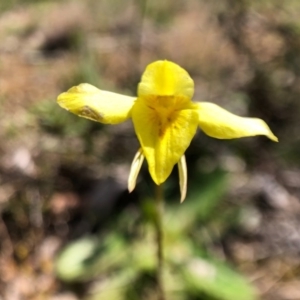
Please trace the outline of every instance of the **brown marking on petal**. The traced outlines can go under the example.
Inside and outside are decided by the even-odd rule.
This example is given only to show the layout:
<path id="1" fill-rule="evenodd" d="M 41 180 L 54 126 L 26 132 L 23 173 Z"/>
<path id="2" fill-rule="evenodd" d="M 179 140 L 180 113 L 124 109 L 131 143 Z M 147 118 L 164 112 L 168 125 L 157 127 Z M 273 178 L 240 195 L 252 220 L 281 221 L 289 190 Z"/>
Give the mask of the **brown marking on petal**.
<path id="1" fill-rule="evenodd" d="M 158 129 L 159 137 L 162 137 L 164 134 L 163 125 L 162 127 L 162 122 L 160 121 L 158 121 Z"/>
<path id="2" fill-rule="evenodd" d="M 99 113 L 88 106 L 84 106 L 81 110 L 79 110 L 78 114 L 82 117 L 88 118 L 93 120 L 100 121 L 104 118 L 103 114 Z"/>
<path id="3" fill-rule="evenodd" d="M 159 128 L 159 137 L 163 137 L 165 131 L 160 127 Z"/>
<path id="4" fill-rule="evenodd" d="M 166 118 L 162 118 L 158 125 L 159 130 L 158 128 L 159 137 L 163 137 L 165 134 L 168 128 L 173 128 L 177 129 L 177 126 L 175 122 L 174 124 L 175 118 L 175 117 L 173 113 L 170 113 Z"/>

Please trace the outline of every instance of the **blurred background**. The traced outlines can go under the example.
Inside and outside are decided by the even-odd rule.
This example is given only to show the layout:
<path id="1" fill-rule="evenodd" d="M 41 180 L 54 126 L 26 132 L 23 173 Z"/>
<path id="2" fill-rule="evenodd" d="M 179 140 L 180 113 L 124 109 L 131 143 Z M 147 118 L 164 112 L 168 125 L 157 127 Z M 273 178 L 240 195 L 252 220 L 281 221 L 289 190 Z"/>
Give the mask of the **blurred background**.
<path id="1" fill-rule="evenodd" d="M 300 117 L 300 1 L 262 0 L 258 1 L 240 0 L 207 1 L 203 0 L 105 0 L 65 1 L 11 0 L 0 2 L 0 299 L 7 300 L 94 300 L 98 299 L 143 300 L 156 299 L 155 278 L 155 238 L 153 230 L 153 183 L 144 163 L 135 192 L 128 194 L 126 187 L 130 164 L 139 146 L 130 121 L 120 125 L 106 126 L 76 117 L 56 105 L 56 96 L 74 85 L 87 82 L 103 89 L 136 96 L 136 87 L 147 64 L 160 58 L 174 61 L 188 71 L 195 82 L 195 100 L 214 102 L 236 114 L 264 118 L 280 141 L 275 144 L 263 136 L 233 140 L 218 140 L 207 137 L 199 130 L 186 153 L 189 179 L 187 199 L 180 206 L 177 167 L 165 184 L 166 204 L 165 210 L 166 286 L 168 300 L 300 300 L 300 294 Z"/>

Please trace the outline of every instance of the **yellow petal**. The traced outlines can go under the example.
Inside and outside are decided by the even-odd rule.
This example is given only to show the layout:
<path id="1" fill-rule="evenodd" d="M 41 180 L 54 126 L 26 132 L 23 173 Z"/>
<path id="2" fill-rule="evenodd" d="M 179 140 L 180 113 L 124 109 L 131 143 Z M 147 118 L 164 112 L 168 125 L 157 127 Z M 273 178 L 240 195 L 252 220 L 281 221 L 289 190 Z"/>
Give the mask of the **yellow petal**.
<path id="1" fill-rule="evenodd" d="M 68 110 L 77 115 L 95 121 L 108 124 L 117 124 L 130 118 L 131 109 L 136 98 L 131 97 L 101 90 L 87 83 L 83 83 L 70 89 L 66 92 L 59 95 L 57 101 L 60 106 L 67 110 Z"/>
<path id="2" fill-rule="evenodd" d="M 148 163 L 150 175 L 156 184 L 159 185 L 165 181 L 170 174 L 173 167 L 180 159 L 189 145 L 198 127 L 198 115 L 197 110 L 193 104 L 189 99 L 177 97 L 153 97 L 147 98 L 138 98 L 132 110 L 132 118 L 137 135 Z"/>
<path id="3" fill-rule="evenodd" d="M 215 138 L 222 139 L 230 139 L 237 138 L 260 135 L 264 135 L 272 140 L 277 142 L 278 138 L 273 134 L 267 124 L 263 120 L 256 118 L 251 118 L 241 117 L 233 114 L 229 112 L 215 104 L 206 102 L 198 102 L 199 124 L 200 128 L 208 135 Z"/>
<path id="4" fill-rule="evenodd" d="M 128 189 L 130 193 L 133 191 L 136 185 L 136 181 L 141 168 L 142 164 L 144 160 L 144 156 L 142 150 L 143 149 L 139 149 L 134 158 L 132 163 L 128 180 Z"/>
<path id="5" fill-rule="evenodd" d="M 149 95 L 170 96 L 184 96 L 191 99 L 194 93 L 194 83 L 187 72 L 175 63 L 171 62 L 164 60 L 166 61 L 157 61 L 148 65 L 143 75 L 138 87 L 138 96 L 140 97 Z"/>
<path id="6" fill-rule="evenodd" d="M 181 197 L 180 202 L 181 203 L 185 200 L 186 196 L 187 188 L 187 167 L 186 162 L 185 155 L 183 155 L 178 163 L 179 177 L 179 181 Z"/>

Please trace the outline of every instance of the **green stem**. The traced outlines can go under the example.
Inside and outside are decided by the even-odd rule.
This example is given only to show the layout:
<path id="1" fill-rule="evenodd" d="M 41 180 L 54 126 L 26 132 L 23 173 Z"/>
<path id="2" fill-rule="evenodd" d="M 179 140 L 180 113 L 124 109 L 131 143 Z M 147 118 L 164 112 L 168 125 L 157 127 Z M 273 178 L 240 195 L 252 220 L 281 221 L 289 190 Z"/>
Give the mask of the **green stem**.
<path id="1" fill-rule="evenodd" d="M 165 300 L 164 288 L 163 279 L 164 261 L 163 250 L 163 206 L 164 202 L 163 191 L 163 186 L 161 185 L 157 185 L 156 188 L 155 198 L 156 204 L 156 225 L 157 251 L 157 274 L 158 296 L 158 300 Z"/>

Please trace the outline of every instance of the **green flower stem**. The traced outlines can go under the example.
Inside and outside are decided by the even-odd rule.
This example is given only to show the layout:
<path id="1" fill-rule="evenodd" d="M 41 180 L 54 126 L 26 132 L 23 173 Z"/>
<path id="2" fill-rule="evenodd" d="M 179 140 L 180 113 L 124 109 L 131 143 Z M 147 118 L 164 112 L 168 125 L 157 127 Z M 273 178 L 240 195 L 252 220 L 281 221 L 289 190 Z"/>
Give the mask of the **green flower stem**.
<path id="1" fill-rule="evenodd" d="M 161 185 L 157 185 L 156 188 L 155 198 L 156 204 L 156 219 L 155 226 L 156 230 L 157 246 L 157 274 L 158 296 L 158 300 L 165 300 L 164 286 L 163 281 L 164 260 L 163 247 L 163 206 L 164 202 L 163 191 L 163 186 Z"/>

